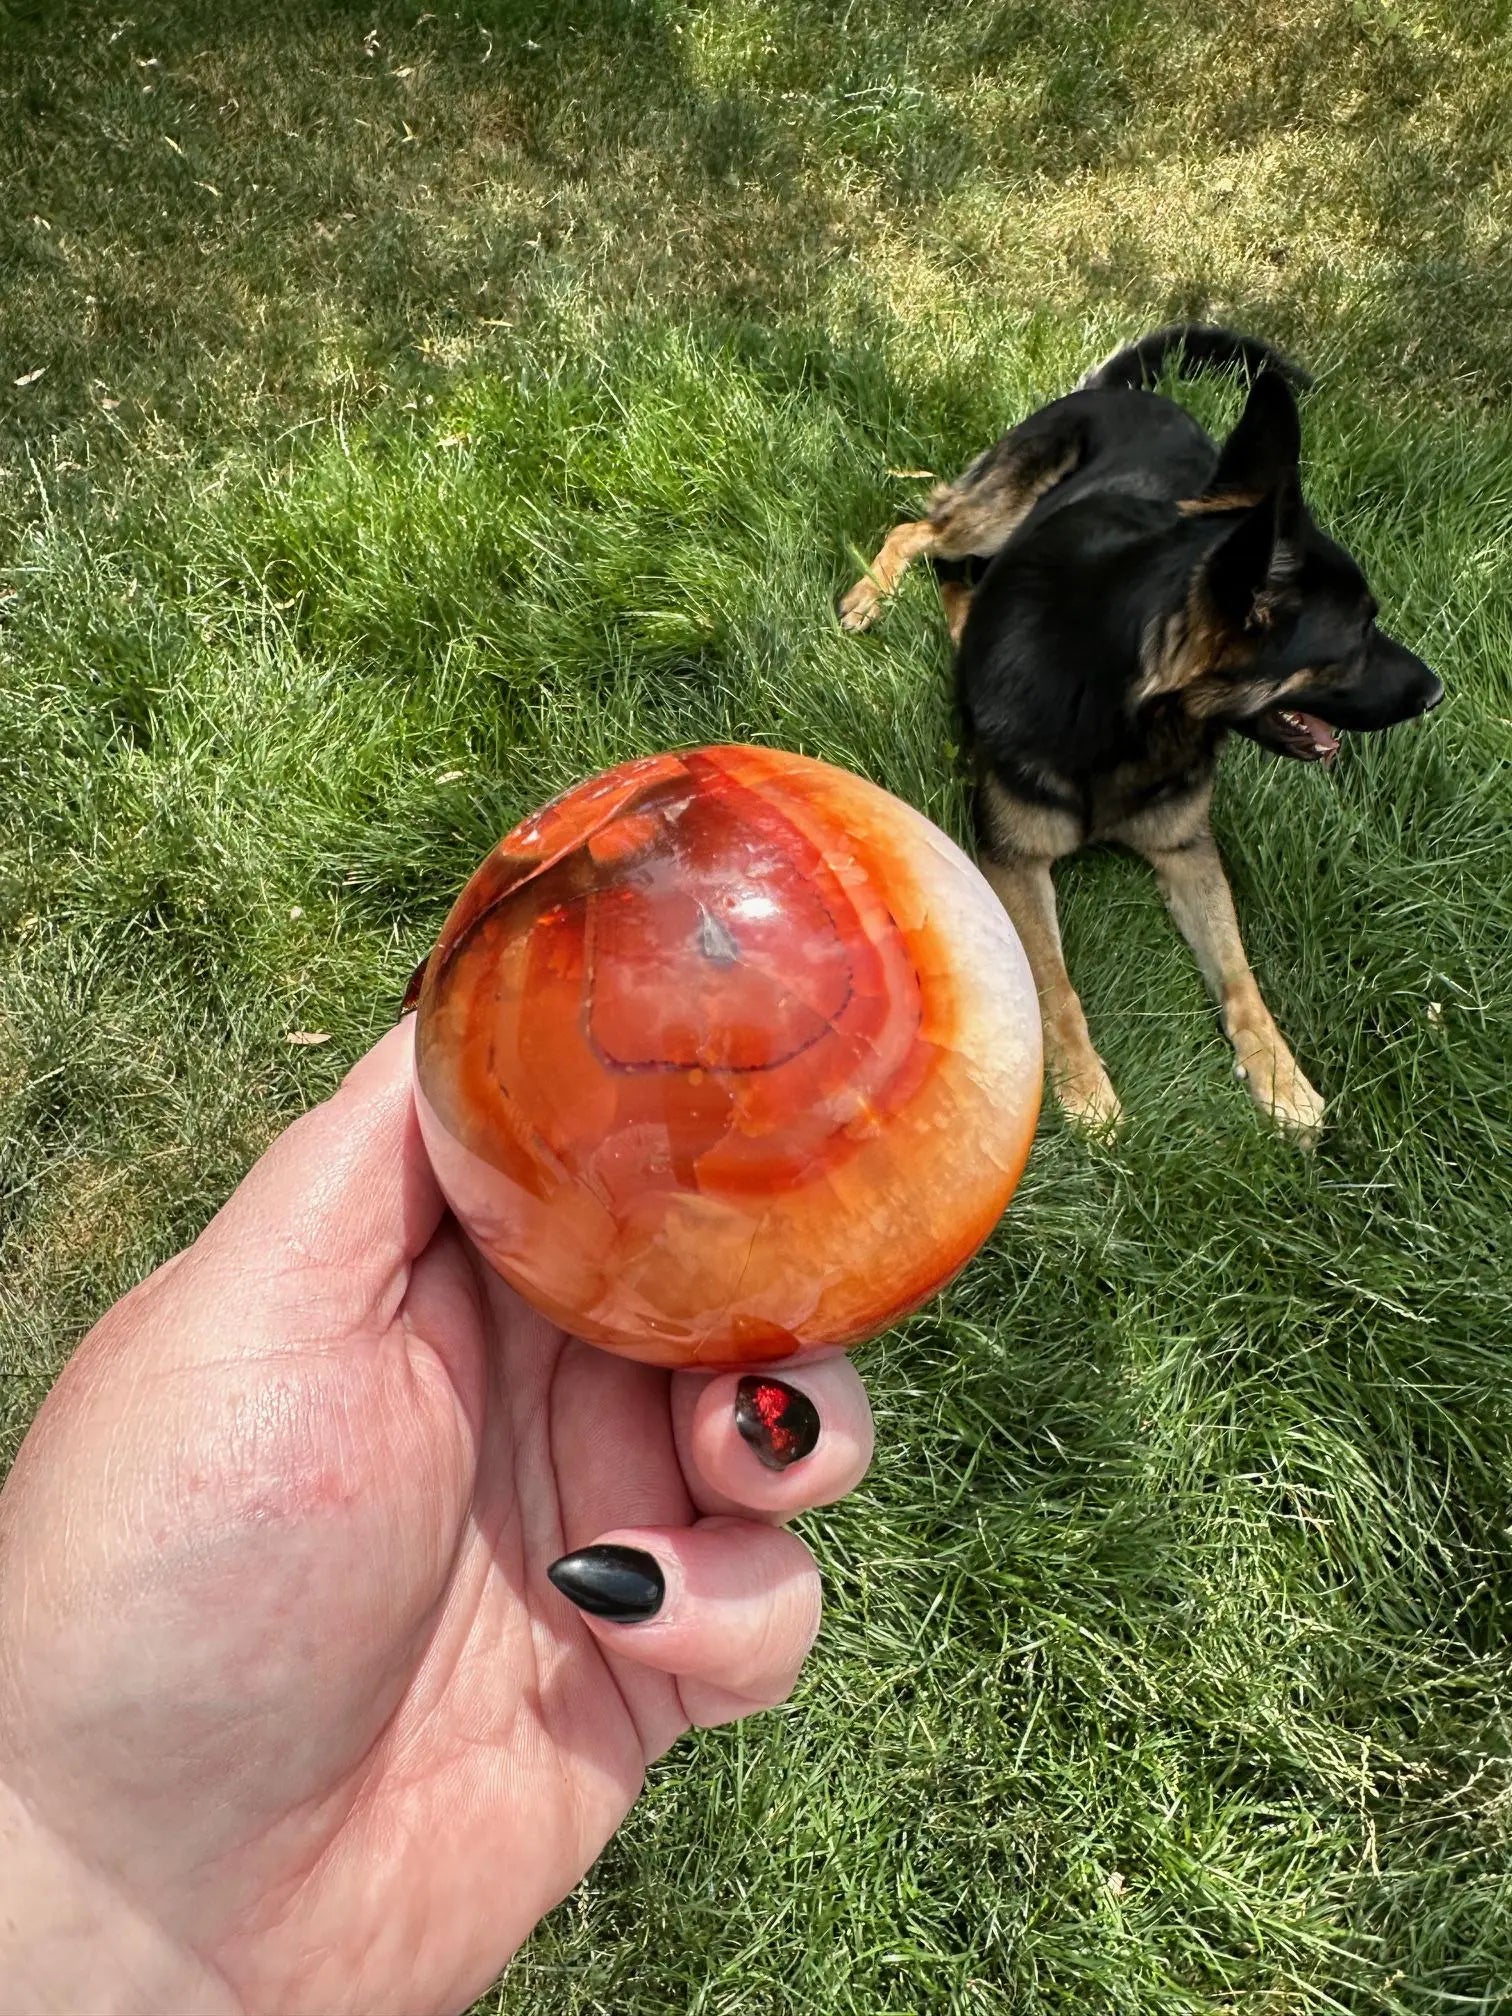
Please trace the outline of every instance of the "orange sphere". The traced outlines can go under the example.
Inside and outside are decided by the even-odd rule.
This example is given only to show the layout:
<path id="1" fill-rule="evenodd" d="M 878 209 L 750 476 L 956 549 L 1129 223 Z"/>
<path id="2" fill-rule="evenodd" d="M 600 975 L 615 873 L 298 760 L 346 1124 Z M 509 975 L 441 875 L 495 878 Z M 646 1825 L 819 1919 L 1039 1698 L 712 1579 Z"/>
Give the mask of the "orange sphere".
<path id="1" fill-rule="evenodd" d="M 717 747 L 630 762 L 585 782 L 519 826 L 491 853 L 458 899 L 425 971 L 417 1024 L 418 1109 L 428 1153 L 453 1212 L 498 1272 L 553 1321 L 590 1342 L 654 1364 L 722 1369 L 852 1346 L 918 1306 L 956 1273 L 991 1231 L 1021 1175 L 1038 1116 L 1042 1067 L 1039 1010 L 1026 959 L 1002 908 L 967 858 L 923 816 L 863 779 L 810 759 L 752 747 Z"/>

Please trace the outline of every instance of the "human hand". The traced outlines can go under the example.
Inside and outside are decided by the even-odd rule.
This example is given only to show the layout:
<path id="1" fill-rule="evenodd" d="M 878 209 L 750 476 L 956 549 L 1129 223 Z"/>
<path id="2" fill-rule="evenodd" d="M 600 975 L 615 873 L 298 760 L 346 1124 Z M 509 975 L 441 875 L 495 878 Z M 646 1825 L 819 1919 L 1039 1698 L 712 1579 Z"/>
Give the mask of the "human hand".
<path id="1" fill-rule="evenodd" d="M 785 1698 L 819 1624 L 819 1578 L 806 1548 L 778 1522 L 850 1490 L 870 1460 L 871 1424 L 859 1376 L 839 1357 L 782 1375 L 815 1405 L 823 1433 L 802 1462 L 767 1468 L 735 1375 L 667 1374 L 583 1346 L 530 1312 L 478 1259 L 444 1211 L 420 1142 L 411 1095 L 412 1025 L 406 1020 L 268 1151 L 199 1239 L 108 1312 L 65 1367 L 23 1446 L 0 1502 L 0 1960 L 11 2009 L 186 2016 L 419 2016 L 462 2009 L 594 1860 L 633 1802 L 648 1764 L 692 1724 L 720 1723 Z M 547 1567 L 598 1542 L 642 1557 L 557 1568 L 580 1597 L 613 1584 L 653 1615 L 636 1623 L 587 1616 L 552 1585 Z"/>

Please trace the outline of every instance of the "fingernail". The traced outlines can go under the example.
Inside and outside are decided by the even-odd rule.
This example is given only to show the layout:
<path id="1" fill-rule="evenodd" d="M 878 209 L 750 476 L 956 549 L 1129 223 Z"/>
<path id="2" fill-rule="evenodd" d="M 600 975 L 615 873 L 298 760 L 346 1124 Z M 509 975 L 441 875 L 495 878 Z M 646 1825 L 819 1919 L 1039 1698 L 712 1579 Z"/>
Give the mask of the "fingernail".
<path id="1" fill-rule="evenodd" d="M 781 1471 L 810 1454 L 818 1442 L 821 1427 L 819 1415 L 808 1395 L 776 1378 L 748 1376 L 739 1381 L 734 1412 L 739 1432 L 765 1467 Z"/>
<path id="2" fill-rule="evenodd" d="M 557 1560 L 546 1571 L 553 1585 L 577 1607 L 594 1616 L 621 1623 L 643 1622 L 658 1613 L 666 1593 L 663 1572 L 653 1556 L 641 1550 L 613 1545 L 599 1545 L 583 1549 Z"/>
<path id="3" fill-rule="evenodd" d="M 411 974 L 402 998 L 399 1014 L 399 1019 L 417 1007 L 432 954 L 428 952 L 420 961 Z"/>

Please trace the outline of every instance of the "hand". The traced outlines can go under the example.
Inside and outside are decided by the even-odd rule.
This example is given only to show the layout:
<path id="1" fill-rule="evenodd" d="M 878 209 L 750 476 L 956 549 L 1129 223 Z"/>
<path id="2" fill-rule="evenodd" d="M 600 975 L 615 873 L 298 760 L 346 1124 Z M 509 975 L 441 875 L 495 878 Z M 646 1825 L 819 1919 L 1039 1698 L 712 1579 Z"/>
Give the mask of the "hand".
<path id="1" fill-rule="evenodd" d="M 778 1469 L 735 1377 L 658 1372 L 584 1347 L 534 1316 L 475 1256 L 444 1211 L 419 1140 L 411 1096 L 412 1030 L 408 1021 L 378 1044 L 332 1097 L 276 1141 L 201 1237 L 107 1313 L 64 1370 L 24 1444 L 0 1503 L 0 1943 L 8 2009 L 266 2016 L 417 2016 L 463 2009 L 595 1859 L 637 1795 L 646 1766 L 687 1728 L 735 1718 L 786 1697 L 819 1623 L 819 1581 L 807 1549 L 779 1522 L 848 1491 L 866 1469 L 872 1438 L 863 1389 L 849 1361 L 835 1358 L 782 1375 L 814 1403 L 823 1432 L 803 1460 Z M 646 1622 L 587 1616 L 547 1578 L 551 1565 L 580 1600 L 617 1589 Z M 625 1558 L 559 1563 L 596 1542 L 635 1551 Z"/>

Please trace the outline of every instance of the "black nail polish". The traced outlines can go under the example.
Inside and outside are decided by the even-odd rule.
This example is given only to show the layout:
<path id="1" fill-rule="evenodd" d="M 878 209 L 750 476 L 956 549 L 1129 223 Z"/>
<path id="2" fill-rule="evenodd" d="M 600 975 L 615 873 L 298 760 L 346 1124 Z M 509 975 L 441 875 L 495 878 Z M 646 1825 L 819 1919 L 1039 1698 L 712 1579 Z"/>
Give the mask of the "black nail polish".
<path id="1" fill-rule="evenodd" d="M 556 1588 L 579 1608 L 595 1616 L 623 1624 L 644 1621 L 658 1613 L 664 1599 L 665 1583 L 661 1568 L 653 1556 L 641 1550 L 611 1545 L 598 1545 L 582 1549 L 553 1563 L 546 1572 Z"/>
<path id="2" fill-rule="evenodd" d="M 399 1011 L 399 1019 L 417 1007 L 432 954 L 428 952 L 415 967 L 406 986 Z"/>
<path id="3" fill-rule="evenodd" d="M 818 1413 L 808 1395 L 780 1380 L 769 1376 L 746 1376 L 739 1381 L 734 1414 L 741 1435 L 765 1467 L 780 1471 L 810 1454 L 818 1442 L 821 1424 Z"/>

